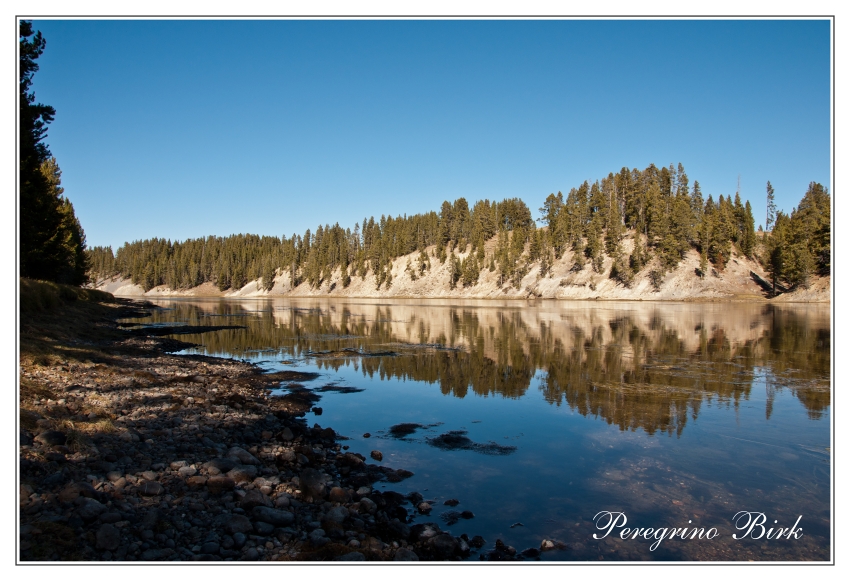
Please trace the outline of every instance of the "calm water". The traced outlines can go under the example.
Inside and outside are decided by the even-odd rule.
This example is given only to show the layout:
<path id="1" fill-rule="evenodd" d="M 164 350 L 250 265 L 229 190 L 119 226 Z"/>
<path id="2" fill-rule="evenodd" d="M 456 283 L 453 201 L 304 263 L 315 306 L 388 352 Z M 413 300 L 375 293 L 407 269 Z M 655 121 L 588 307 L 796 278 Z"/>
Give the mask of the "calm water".
<path id="1" fill-rule="evenodd" d="M 412 470 L 415 476 L 401 483 L 382 486 L 404 493 L 417 490 L 435 505 L 431 516 L 417 516 L 414 522 L 437 522 L 455 534 L 483 535 L 488 550 L 498 537 L 521 551 L 548 538 L 564 542 L 569 548 L 542 554 L 543 560 L 828 560 L 831 548 L 830 496 L 830 314 L 825 306 L 776 307 L 759 304 L 696 304 L 577 302 L 270 299 L 264 300 L 172 299 L 154 301 L 166 308 L 144 322 L 247 326 L 243 329 L 177 337 L 201 345 L 192 352 L 250 360 L 269 370 L 316 371 L 321 377 L 302 384 L 309 389 L 350 387 L 362 391 L 321 390 L 323 415 L 308 414 L 308 423 L 334 427 L 354 452 L 382 451 L 385 465 Z M 651 552 L 652 539 L 619 539 L 620 528 L 601 540 L 599 511 L 625 514 L 628 528 L 690 528 L 717 529 L 713 539 L 665 539 Z M 763 513 L 768 527 L 803 529 L 798 538 L 737 539 L 734 517 L 740 511 Z M 451 510 L 471 510 L 476 518 L 447 525 L 440 515 Z M 403 422 L 423 426 L 404 438 L 394 437 L 389 428 Z M 466 449 L 437 447 L 453 431 Z M 442 504 L 450 497 L 461 501 L 455 509 Z"/>

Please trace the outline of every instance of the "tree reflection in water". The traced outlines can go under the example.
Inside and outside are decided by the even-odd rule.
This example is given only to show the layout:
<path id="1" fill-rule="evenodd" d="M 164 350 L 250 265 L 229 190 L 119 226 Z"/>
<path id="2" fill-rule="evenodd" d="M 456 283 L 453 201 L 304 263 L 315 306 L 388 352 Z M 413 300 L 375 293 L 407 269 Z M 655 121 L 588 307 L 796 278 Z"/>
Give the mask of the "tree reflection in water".
<path id="1" fill-rule="evenodd" d="M 399 300 L 392 302 L 363 299 L 285 299 L 247 300 L 194 299 L 160 301 L 168 310 L 154 312 L 149 322 L 185 321 L 189 324 L 241 324 L 248 328 L 196 335 L 180 335 L 180 339 L 203 345 L 208 352 L 243 357 L 311 358 L 320 368 L 336 370 L 352 365 L 371 377 L 409 379 L 437 384 L 443 394 L 461 398 L 473 395 L 518 398 L 526 394 L 537 376 L 542 397 L 554 406 L 566 405 L 584 415 L 599 418 L 624 430 L 681 435 L 690 418 L 696 420 L 704 403 L 737 407 L 758 387 L 767 390 L 765 417 L 770 420 L 776 391 L 790 389 L 804 406 L 810 419 L 820 419 L 830 404 L 830 322 L 828 305 L 786 306 L 745 303 L 668 303 L 662 304 L 537 301 L 468 301 L 458 305 L 443 301 Z"/>

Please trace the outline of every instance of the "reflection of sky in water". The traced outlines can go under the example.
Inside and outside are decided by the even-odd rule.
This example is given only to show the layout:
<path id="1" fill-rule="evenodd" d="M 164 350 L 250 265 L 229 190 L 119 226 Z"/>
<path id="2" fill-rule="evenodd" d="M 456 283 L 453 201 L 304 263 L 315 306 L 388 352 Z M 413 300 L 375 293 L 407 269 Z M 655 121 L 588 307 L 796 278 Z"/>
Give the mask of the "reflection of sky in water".
<path id="1" fill-rule="evenodd" d="M 269 369 L 293 369 L 279 361 L 295 359 L 297 370 L 319 372 L 320 378 L 303 384 L 309 389 L 333 384 L 365 389 L 358 393 L 322 392 L 323 415 L 308 414 L 308 423 L 331 427 L 350 440 L 341 442 L 367 457 L 372 449 L 382 451 L 385 465 L 412 470 L 416 476 L 400 483 L 375 485 L 404 493 L 415 490 L 436 503 L 430 517 L 417 516 L 414 522 L 437 522 L 454 533 L 482 534 L 490 547 L 498 537 L 519 550 L 538 546 L 545 537 L 567 542 L 571 549 L 543 554 L 543 559 L 569 559 L 802 560 L 829 558 L 829 395 L 821 393 L 828 382 L 822 361 L 809 370 L 800 366 L 807 358 L 783 359 L 788 348 L 809 349 L 828 361 L 828 347 L 805 315 L 780 326 L 775 321 L 789 314 L 744 309 L 744 315 L 762 326 L 741 340 L 727 332 L 718 357 L 691 357 L 692 347 L 681 348 L 683 331 L 646 343 L 655 354 L 641 359 L 658 385 L 625 386 L 590 381 L 591 363 L 582 368 L 582 386 L 577 397 L 593 399 L 584 415 L 559 396 L 554 406 L 545 366 L 534 371 L 528 388 L 510 397 L 494 394 L 443 395 L 439 384 L 415 380 L 417 362 L 425 356 L 404 349 L 406 337 L 334 335 L 325 328 L 296 330 L 276 344 L 258 345 L 242 339 L 233 349 L 199 350 L 211 355 L 244 357 Z M 666 540 L 651 554 L 648 541 L 593 538 L 593 516 L 600 510 L 625 511 L 631 527 L 716 526 L 719 536 L 712 540 Z M 800 540 L 734 541 L 732 517 L 739 510 L 761 511 L 787 528 L 801 515 L 805 534 Z M 413 370 L 400 375 L 363 374 L 364 357 L 330 360 L 303 357 L 308 350 L 355 348 L 382 351 L 391 343 Z M 670 377 L 687 379 L 669 392 L 689 403 L 675 413 L 687 415 L 683 429 L 649 433 L 643 426 L 659 425 L 653 414 L 666 413 L 666 404 L 656 396 Z M 464 430 L 472 442 L 517 447 L 509 455 L 486 455 L 467 450 L 446 451 L 428 445 L 427 439 L 452 430 Z M 589 339 L 600 330 L 584 329 L 585 358 L 605 358 L 615 334 L 592 345 Z M 402 440 L 389 436 L 389 426 L 405 422 L 427 425 Z M 450 510 L 471 510 L 476 517 L 447 527 L 438 516 Z M 633 354 L 610 358 L 600 367 L 630 373 Z M 714 305 L 688 305 L 688 313 L 712 312 L 715 339 L 723 316 Z M 399 320 L 390 316 L 372 317 L 372 307 L 351 307 L 350 320 Z M 179 306 L 153 318 L 179 321 L 201 320 Z M 498 327 L 489 343 L 469 341 L 465 353 L 515 339 L 500 336 Z M 331 317 L 330 309 L 290 309 L 306 316 Z M 551 346 L 555 322 L 534 340 Z M 179 338 L 204 345 L 212 334 Z M 659 323 L 657 313 L 642 332 L 650 336 Z M 251 317 L 272 317 L 272 309 L 255 309 Z M 629 315 L 639 319 L 641 309 L 629 304 Z M 461 500 L 455 508 L 442 505 L 449 497 Z M 741 312 L 727 315 L 740 324 Z M 633 340 L 620 343 L 630 348 L 640 343 Z M 666 352 L 659 345 L 672 341 L 673 346 Z M 821 391 L 801 392 L 812 384 Z M 427 319 L 429 312 L 420 307 L 420 317 Z"/>

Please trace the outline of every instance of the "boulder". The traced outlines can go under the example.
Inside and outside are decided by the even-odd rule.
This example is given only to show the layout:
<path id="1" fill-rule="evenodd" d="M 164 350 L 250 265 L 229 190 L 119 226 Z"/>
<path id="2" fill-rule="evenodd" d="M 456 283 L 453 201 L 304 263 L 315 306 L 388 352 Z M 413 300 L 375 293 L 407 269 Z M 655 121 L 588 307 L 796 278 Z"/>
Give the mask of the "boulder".
<path id="1" fill-rule="evenodd" d="M 261 465 L 261 462 L 255 457 L 247 451 L 237 446 L 234 446 L 229 449 L 226 455 L 226 458 L 234 460 L 244 465 L 252 465 L 256 466 Z"/>
<path id="2" fill-rule="evenodd" d="M 251 515 L 255 520 L 268 523 L 280 527 L 288 526 L 294 523 L 295 518 L 293 513 L 283 510 L 271 508 L 263 506 L 256 506 L 251 510 Z"/>

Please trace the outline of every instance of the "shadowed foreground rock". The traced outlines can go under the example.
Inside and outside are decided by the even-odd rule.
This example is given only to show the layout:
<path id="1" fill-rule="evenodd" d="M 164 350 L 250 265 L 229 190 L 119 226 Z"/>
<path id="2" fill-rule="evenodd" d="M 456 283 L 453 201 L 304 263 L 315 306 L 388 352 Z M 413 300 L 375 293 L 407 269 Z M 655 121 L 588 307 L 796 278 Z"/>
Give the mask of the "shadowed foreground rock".
<path id="1" fill-rule="evenodd" d="M 116 333 L 112 311 L 111 332 L 88 344 L 92 347 L 80 354 L 73 337 L 57 343 L 47 365 L 25 361 L 21 367 L 20 554 L 23 561 L 391 560 L 402 561 L 461 559 L 470 552 L 466 540 L 441 531 L 436 524 L 412 525 L 414 504 L 397 492 L 372 490 L 377 481 L 398 482 L 413 475 L 409 471 L 367 463 L 363 456 L 343 451 L 332 429 L 309 425 L 301 418 L 313 401 L 270 397 L 270 389 L 280 381 L 243 362 L 199 356 L 176 356 L 168 353 L 188 345 L 169 339 Z"/>

